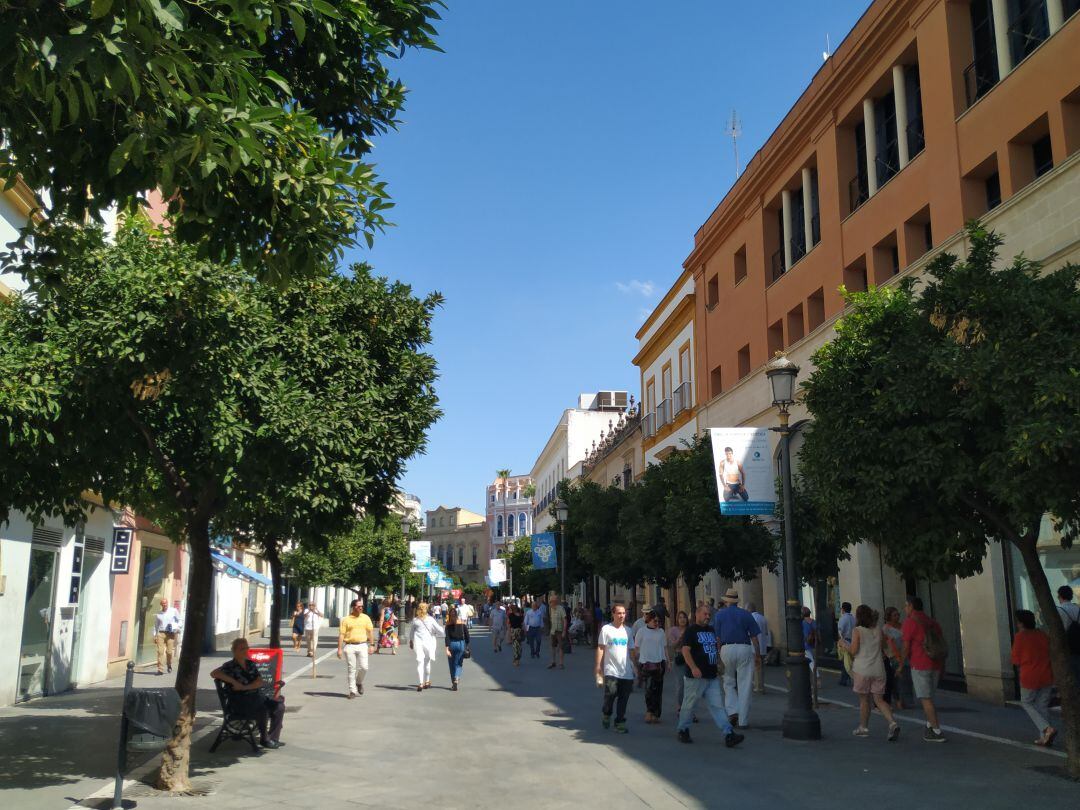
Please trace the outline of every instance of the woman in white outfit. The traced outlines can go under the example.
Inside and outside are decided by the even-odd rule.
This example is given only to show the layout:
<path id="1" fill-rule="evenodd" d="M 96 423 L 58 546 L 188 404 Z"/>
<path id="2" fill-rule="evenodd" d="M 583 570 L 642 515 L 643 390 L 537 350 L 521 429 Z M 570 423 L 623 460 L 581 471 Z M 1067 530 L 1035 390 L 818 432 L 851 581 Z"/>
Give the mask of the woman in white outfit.
<path id="1" fill-rule="evenodd" d="M 445 636 L 443 628 L 428 613 L 428 604 L 422 601 L 416 608 L 415 615 L 411 623 L 410 648 L 414 650 L 417 662 L 418 681 L 417 690 L 419 692 L 431 686 L 431 667 L 435 657 L 436 649 L 436 638 Z"/>

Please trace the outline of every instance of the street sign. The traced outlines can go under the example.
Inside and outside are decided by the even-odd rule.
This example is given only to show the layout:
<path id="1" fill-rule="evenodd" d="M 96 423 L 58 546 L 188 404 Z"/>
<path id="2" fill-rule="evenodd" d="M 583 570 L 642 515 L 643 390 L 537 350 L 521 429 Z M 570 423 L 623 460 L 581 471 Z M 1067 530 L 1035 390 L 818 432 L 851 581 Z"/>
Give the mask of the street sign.
<path id="1" fill-rule="evenodd" d="M 132 530 L 127 528 L 113 527 L 113 541 L 110 573 L 124 574 L 128 573 L 130 561 L 132 538 Z"/>

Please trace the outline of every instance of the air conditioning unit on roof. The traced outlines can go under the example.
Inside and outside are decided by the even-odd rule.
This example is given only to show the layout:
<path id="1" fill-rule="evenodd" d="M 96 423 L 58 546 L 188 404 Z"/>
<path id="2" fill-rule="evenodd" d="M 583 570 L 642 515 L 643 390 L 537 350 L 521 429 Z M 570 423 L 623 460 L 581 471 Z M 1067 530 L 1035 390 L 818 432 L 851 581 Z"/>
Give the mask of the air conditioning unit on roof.
<path id="1" fill-rule="evenodd" d="M 628 405 L 628 393 L 624 391 L 600 391 L 597 395 L 595 405 L 595 409 L 600 410 L 625 410 Z"/>

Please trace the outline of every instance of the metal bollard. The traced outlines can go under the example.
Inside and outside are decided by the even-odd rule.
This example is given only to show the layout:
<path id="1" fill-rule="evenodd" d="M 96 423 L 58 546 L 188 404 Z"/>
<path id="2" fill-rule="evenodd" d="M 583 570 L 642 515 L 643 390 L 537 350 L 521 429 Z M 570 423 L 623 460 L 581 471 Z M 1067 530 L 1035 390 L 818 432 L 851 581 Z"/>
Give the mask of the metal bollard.
<path id="1" fill-rule="evenodd" d="M 122 806 L 123 774 L 127 767 L 127 753 L 128 721 L 125 710 L 127 695 L 132 687 L 134 670 L 135 666 L 134 661 L 129 661 L 126 670 L 124 690 L 122 698 L 120 734 L 119 738 L 117 767 L 114 784 L 114 792 L 111 806 L 112 810 L 120 810 Z"/>

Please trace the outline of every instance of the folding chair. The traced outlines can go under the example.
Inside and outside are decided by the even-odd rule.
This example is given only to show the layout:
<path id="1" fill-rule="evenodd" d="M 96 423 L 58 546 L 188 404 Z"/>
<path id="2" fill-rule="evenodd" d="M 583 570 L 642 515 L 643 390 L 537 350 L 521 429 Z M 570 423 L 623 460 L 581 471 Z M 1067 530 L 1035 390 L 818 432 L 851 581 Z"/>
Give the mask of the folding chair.
<path id="1" fill-rule="evenodd" d="M 215 679 L 215 686 L 223 714 L 223 723 L 216 738 L 209 750 L 214 753 L 224 738 L 236 741 L 247 740 L 253 751 L 258 752 L 259 748 L 255 737 L 258 727 L 256 708 L 250 700 L 237 700 L 238 695 L 231 695 L 225 683 Z M 251 693 L 261 699 L 259 692 Z"/>

